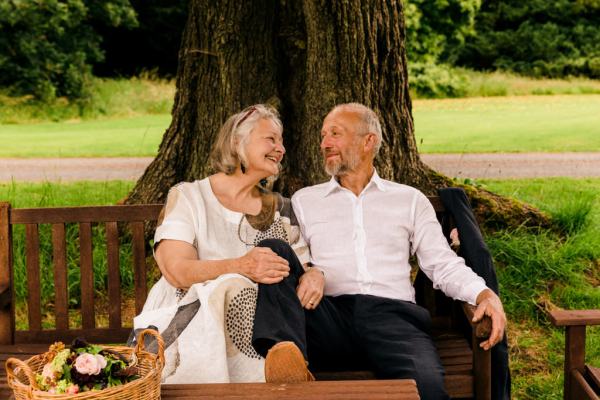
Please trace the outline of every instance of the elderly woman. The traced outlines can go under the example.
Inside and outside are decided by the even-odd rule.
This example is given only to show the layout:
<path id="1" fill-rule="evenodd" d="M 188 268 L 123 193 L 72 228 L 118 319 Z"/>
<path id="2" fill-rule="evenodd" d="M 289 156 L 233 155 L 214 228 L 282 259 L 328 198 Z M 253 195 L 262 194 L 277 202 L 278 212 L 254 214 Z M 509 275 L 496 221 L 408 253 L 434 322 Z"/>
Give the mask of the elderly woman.
<path id="1" fill-rule="evenodd" d="M 154 240 L 155 258 L 163 276 L 152 289 L 142 312 L 134 321 L 134 328 L 139 329 L 152 326 L 159 330 L 165 339 L 166 365 L 163 374 L 163 383 L 246 382 L 265 381 L 264 355 L 277 354 L 277 347 L 292 342 L 305 343 L 304 332 L 295 332 L 298 337 L 279 337 L 276 314 L 280 312 L 304 313 L 303 309 L 314 309 L 322 298 L 324 282 L 322 274 L 308 267 L 308 249 L 301 235 L 289 200 L 264 188 L 264 182 L 277 176 L 285 150 L 282 137 L 282 125 L 275 111 L 263 105 L 254 105 L 229 118 L 218 133 L 211 157 L 216 174 L 195 182 L 178 184 L 171 189 L 158 222 Z M 293 304 L 281 304 L 278 299 L 278 285 L 297 285 L 298 300 Z M 255 320 L 257 297 L 259 306 Z M 279 378 L 268 370 L 266 374 Z M 301 353 L 294 347 L 296 356 Z"/>

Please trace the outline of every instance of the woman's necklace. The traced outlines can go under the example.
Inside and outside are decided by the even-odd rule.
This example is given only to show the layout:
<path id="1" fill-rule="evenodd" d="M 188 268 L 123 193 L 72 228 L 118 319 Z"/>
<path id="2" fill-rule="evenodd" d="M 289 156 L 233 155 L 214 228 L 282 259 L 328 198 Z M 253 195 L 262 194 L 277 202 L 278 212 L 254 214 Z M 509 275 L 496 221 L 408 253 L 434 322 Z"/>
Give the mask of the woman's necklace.
<path id="1" fill-rule="evenodd" d="M 266 231 L 275 222 L 274 219 L 278 204 L 278 196 L 271 192 L 267 192 L 263 189 L 259 188 L 261 195 L 261 201 L 262 205 L 259 214 L 255 216 L 246 214 L 242 214 L 238 227 L 238 237 L 240 241 L 247 245 L 254 245 L 254 243 L 249 243 L 241 237 L 241 229 L 244 219 L 246 219 L 251 227 L 259 231 Z"/>

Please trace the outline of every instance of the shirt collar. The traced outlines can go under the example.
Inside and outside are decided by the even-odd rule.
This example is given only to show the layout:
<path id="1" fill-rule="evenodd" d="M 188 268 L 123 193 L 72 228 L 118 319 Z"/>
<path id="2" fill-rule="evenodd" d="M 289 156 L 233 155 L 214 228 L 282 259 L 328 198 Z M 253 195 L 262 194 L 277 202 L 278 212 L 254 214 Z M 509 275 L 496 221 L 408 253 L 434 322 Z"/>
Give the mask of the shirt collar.
<path id="1" fill-rule="evenodd" d="M 375 168 L 373 174 L 373 175 L 363 191 L 368 189 L 371 186 L 375 186 L 379 190 L 383 192 L 386 190 L 383 179 L 380 178 Z M 342 187 L 333 175 L 330 180 L 327 184 L 325 192 L 323 197 L 326 197 L 335 191 L 341 189 Z"/>

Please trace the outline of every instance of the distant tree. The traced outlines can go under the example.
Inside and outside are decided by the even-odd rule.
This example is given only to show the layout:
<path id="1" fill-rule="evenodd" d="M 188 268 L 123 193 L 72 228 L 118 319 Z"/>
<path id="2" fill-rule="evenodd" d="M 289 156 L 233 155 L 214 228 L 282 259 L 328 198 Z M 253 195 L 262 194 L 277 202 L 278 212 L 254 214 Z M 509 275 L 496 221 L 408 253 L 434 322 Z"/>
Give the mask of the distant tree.
<path id="1" fill-rule="evenodd" d="M 208 157 L 217 131 L 228 116 L 251 104 L 268 102 L 280 110 L 284 124 L 285 164 L 275 189 L 289 195 L 301 187 L 325 180 L 319 148 L 321 123 L 324 117 L 335 104 L 357 101 L 372 107 L 382 118 L 384 144 L 376 161 L 378 172 L 384 178 L 412 185 L 432 195 L 438 188 L 454 184 L 450 179 L 434 171 L 422 162 L 418 153 L 413 130 L 412 108 L 408 87 L 404 21 L 402 3 L 395 0 L 308 0 L 304 1 L 270 0 L 245 1 L 242 8 L 236 0 L 192 0 L 179 54 L 177 85 L 172 121 L 163 138 L 158 154 L 139 180 L 127 199 L 128 203 L 164 202 L 170 187 L 179 182 L 203 178 L 211 173 Z M 533 224 L 547 223 L 545 216 L 527 206 L 474 187 L 467 187 L 482 218 L 499 225 L 528 223 Z"/>
<path id="2" fill-rule="evenodd" d="M 91 64 L 102 60 L 101 37 L 93 27 L 98 26 L 123 26 L 132 27 L 137 24 L 135 13 L 128 0 L 1 0 L 0 5 L 0 86 L 9 87 L 14 94 L 31 94 L 41 100 L 50 100 L 58 96 L 77 98 L 85 95 L 86 85 L 91 73 Z"/>
<path id="3" fill-rule="evenodd" d="M 412 63 L 416 62 L 423 63 L 451 62 L 456 58 L 455 49 L 461 46 L 468 37 L 475 34 L 475 18 L 480 7 L 482 0 L 405 0 L 406 38 L 408 59 Z"/>
<path id="4" fill-rule="evenodd" d="M 478 69 L 504 69 L 535 76 L 560 77 L 570 75 L 584 75 L 594 78 L 600 78 L 600 0 L 527 0 L 484 0 L 476 21 L 477 35 L 469 38 L 459 51 L 458 64 Z"/>

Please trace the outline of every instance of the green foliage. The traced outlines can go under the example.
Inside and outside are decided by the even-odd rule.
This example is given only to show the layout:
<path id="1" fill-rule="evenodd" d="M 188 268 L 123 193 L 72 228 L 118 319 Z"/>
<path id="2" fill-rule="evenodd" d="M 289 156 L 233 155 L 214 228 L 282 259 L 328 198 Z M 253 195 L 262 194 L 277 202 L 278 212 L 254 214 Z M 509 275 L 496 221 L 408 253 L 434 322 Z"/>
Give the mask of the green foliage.
<path id="1" fill-rule="evenodd" d="M 468 82 L 465 76 L 459 73 L 454 69 L 444 65 L 438 65 L 430 63 L 410 63 L 409 66 L 410 87 L 417 97 L 424 98 L 443 98 L 464 97 L 468 90 Z"/>
<path id="2" fill-rule="evenodd" d="M 460 54 L 456 64 L 480 69 L 497 69 L 510 70 L 533 76 L 561 77 L 572 75 L 583 75 L 593 78 L 600 78 L 600 0 L 557 0 L 553 1 L 539 0 L 522 1 L 516 0 L 484 0 L 476 19 L 476 35 L 468 37 L 462 48 L 454 49 Z"/>
<path id="3" fill-rule="evenodd" d="M 453 51 L 463 43 L 467 37 L 474 34 L 474 27 L 475 17 L 480 6 L 482 0 L 405 0 L 406 43 L 409 61 L 416 62 L 434 63 L 439 61 L 441 56 L 447 62 L 451 62 L 455 57 Z"/>
<path id="4" fill-rule="evenodd" d="M 57 97 L 82 98 L 86 97 L 91 73 L 91 64 L 100 61 L 103 56 L 100 46 L 101 39 L 94 26 L 135 26 L 137 22 L 134 11 L 127 0 L 5 0 L 0 3 L 0 29 L 3 33 L 0 37 L 0 86 L 10 87 L 13 93 L 19 95 L 31 94 L 41 101 L 51 101 Z"/>

